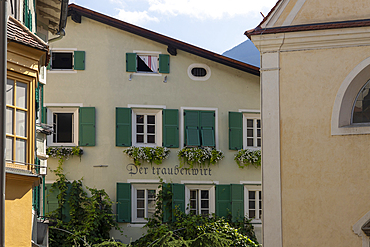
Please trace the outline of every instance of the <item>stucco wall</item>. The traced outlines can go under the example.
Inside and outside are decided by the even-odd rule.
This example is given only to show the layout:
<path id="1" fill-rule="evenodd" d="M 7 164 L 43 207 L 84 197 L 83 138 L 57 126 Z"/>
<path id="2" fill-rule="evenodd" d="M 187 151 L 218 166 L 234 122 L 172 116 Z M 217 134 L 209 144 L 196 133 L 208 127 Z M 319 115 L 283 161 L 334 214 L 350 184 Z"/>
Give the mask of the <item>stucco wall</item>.
<path id="1" fill-rule="evenodd" d="M 365 199 L 370 192 L 370 188 L 367 186 L 370 173 L 368 167 L 369 154 L 367 150 L 370 139 L 370 135 L 359 135 L 331 136 L 331 118 L 334 101 L 339 88 L 344 79 L 353 68 L 368 56 L 370 47 L 352 47 L 354 48 L 330 49 L 281 53 L 280 94 L 281 152 L 282 209 L 283 242 L 285 246 L 361 246 L 361 238 L 353 233 L 352 226 L 365 214 L 370 210 L 370 201 Z"/>
<path id="2" fill-rule="evenodd" d="M 184 180 L 203 181 L 217 181 L 221 184 L 240 183 L 240 181 L 261 181 L 261 170 L 253 167 L 240 169 L 233 159 L 236 151 L 228 151 L 228 111 L 237 111 L 241 109 L 259 110 L 260 104 L 259 77 L 190 54 L 179 50 L 177 56 L 170 56 L 170 72 L 167 76 L 167 83 L 163 82 L 165 74 L 158 76 L 146 76 L 133 73 L 131 82 L 125 68 L 125 52 L 142 51 L 155 51 L 167 55 L 166 46 L 102 24 L 83 17 L 82 24 L 77 24 L 69 19 L 66 31 L 67 35 L 61 40 L 51 44 L 51 49 L 62 48 L 75 48 L 86 52 L 86 70 L 75 73 L 59 73 L 49 72 L 47 76 L 48 83 L 45 88 L 45 104 L 54 103 L 81 103 L 85 106 L 92 106 L 96 108 L 96 147 L 83 147 L 84 151 L 81 161 L 77 158 L 73 158 L 65 162 L 64 169 L 69 180 L 84 178 L 83 183 L 89 187 L 104 188 L 112 200 L 116 200 L 116 182 L 125 182 L 129 179 L 157 179 L 161 177 L 168 182 L 179 183 Z M 134 162 L 123 153 L 124 148 L 115 146 L 115 107 L 127 107 L 128 104 L 151 105 L 165 105 L 167 109 L 179 109 L 183 107 L 194 107 L 217 108 L 218 136 L 218 143 L 217 148 L 222 150 L 225 154 L 224 160 L 215 166 L 207 167 L 207 175 L 189 175 L 184 172 L 174 170 L 179 164 L 177 156 L 177 148 L 172 149 L 168 160 L 164 161 L 160 166 L 143 163 L 143 174 L 130 175 L 126 165 Z M 194 81 L 190 79 L 187 73 L 188 66 L 194 63 L 200 63 L 208 65 L 211 69 L 211 78 L 206 81 Z M 143 233 L 143 229 L 126 224 L 122 224 L 124 235 L 128 235 L 126 242 L 131 239 L 135 239 Z M 162 168 L 171 168 L 176 175 L 162 174 Z M 56 179 L 53 173 L 49 172 L 46 179 L 49 184 Z M 51 169 L 56 167 L 57 161 L 49 158 L 48 164 Z M 125 239 L 115 230 L 112 234 L 116 239 Z M 93 167 L 104 165 L 108 167 Z"/>

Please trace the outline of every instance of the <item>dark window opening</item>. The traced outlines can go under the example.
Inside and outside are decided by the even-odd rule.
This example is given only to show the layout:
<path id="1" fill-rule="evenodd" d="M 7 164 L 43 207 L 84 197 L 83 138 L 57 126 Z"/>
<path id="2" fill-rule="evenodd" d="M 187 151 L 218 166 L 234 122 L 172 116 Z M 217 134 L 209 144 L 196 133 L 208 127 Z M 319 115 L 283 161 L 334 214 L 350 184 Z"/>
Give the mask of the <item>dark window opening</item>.
<path id="1" fill-rule="evenodd" d="M 53 52 L 52 55 L 52 61 L 51 65 L 52 69 L 73 69 L 73 53 L 69 52 Z"/>
<path id="2" fill-rule="evenodd" d="M 155 70 L 155 64 L 152 64 L 152 57 L 150 56 L 139 56 L 138 54 L 137 59 L 137 71 L 140 72 L 158 72 L 156 71 Z"/>
<path id="3" fill-rule="evenodd" d="M 206 69 L 198 67 L 194 67 L 196 68 L 192 68 L 191 73 L 193 76 L 198 77 L 202 77 L 206 76 L 207 72 Z"/>
<path id="4" fill-rule="evenodd" d="M 55 143 L 72 143 L 73 141 L 73 113 L 54 113 L 53 116 L 53 128 L 54 126 L 53 141 Z"/>

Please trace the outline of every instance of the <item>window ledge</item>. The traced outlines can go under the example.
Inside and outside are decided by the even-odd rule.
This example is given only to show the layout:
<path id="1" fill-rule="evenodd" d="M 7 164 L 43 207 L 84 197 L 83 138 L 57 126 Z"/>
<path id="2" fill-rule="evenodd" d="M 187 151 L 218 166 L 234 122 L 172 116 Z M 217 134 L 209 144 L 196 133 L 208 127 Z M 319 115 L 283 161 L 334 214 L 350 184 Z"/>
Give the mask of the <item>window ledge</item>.
<path id="1" fill-rule="evenodd" d="M 48 70 L 48 73 L 77 73 L 77 71 L 73 70 Z"/>
<path id="2" fill-rule="evenodd" d="M 358 124 L 354 125 L 350 125 L 341 127 L 332 128 L 332 135 L 349 135 L 366 134 L 370 134 L 370 125 L 366 124 Z"/>

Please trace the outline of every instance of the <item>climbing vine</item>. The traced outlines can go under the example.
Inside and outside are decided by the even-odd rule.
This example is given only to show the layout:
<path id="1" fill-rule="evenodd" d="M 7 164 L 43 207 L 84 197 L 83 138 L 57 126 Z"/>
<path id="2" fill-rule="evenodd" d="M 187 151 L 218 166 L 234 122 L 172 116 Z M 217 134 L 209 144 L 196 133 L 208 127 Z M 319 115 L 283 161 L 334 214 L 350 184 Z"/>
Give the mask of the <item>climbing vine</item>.
<path id="1" fill-rule="evenodd" d="M 59 164 L 56 170 L 52 170 L 57 178 L 55 183 L 53 183 L 51 192 L 55 191 L 59 192 L 57 197 L 58 201 L 57 209 L 46 215 L 50 220 L 55 222 L 55 226 L 50 228 L 50 235 L 49 240 L 50 246 L 56 246 L 60 247 L 69 246 L 79 246 L 78 244 L 84 246 L 80 239 L 84 239 L 87 243 L 100 243 L 109 239 L 109 233 L 112 227 L 120 230 L 114 216 L 112 209 L 113 202 L 105 191 L 94 188 L 84 187 L 81 180 L 76 180 L 72 182 L 68 181 L 63 171 L 62 165 Z M 59 230 L 60 229 L 73 233 L 73 235 Z M 88 191 L 90 196 L 85 192 Z"/>

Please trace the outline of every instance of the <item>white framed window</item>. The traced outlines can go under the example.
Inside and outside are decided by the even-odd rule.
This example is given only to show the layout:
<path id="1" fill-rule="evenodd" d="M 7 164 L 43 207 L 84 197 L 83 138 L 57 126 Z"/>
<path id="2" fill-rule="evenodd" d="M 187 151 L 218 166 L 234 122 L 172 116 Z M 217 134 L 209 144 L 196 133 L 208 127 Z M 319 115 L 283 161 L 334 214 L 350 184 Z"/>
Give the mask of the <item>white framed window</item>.
<path id="1" fill-rule="evenodd" d="M 244 185 L 244 190 L 245 196 L 244 194 L 245 202 L 245 211 L 246 217 L 253 220 L 251 223 L 261 223 L 262 217 L 262 191 L 260 183 L 259 185 Z"/>
<path id="2" fill-rule="evenodd" d="M 211 75 L 211 71 L 210 67 L 205 64 L 194 63 L 194 64 L 189 65 L 187 72 L 190 79 L 197 81 L 205 81 L 209 79 Z"/>
<path id="3" fill-rule="evenodd" d="M 162 146 L 162 109 L 140 109 L 132 108 L 132 142 L 134 146 Z"/>
<path id="4" fill-rule="evenodd" d="M 70 107 L 60 107 L 58 108 L 48 108 L 47 115 L 47 119 L 49 124 L 53 126 L 53 134 L 47 137 L 48 141 L 48 146 L 78 146 L 78 108 Z"/>
<path id="5" fill-rule="evenodd" d="M 185 187 L 185 195 L 186 209 L 186 213 L 190 214 L 199 215 L 209 215 L 215 212 L 215 185 L 202 185 L 190 184 L 192 185 L 187 184 Z"/>
<path id="6" fill-rule="evenodd" d="M 260 149 L 261 147 L 262 142 L 261 144 L 262 139 L 261 138 L 261 125 L 260 114 L 250 113 L 243 113 L 243 149 L 250 148 Z"/>
<path id="7" fill-rule="evenodd" d="M 156 197 L 159 191 L 159 184 L 132 184 L 131 188 L 132 190 L 132 222 L 145 223 L 147 218 L 150 218 L 154 216 L 156 205 Z"/>

